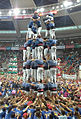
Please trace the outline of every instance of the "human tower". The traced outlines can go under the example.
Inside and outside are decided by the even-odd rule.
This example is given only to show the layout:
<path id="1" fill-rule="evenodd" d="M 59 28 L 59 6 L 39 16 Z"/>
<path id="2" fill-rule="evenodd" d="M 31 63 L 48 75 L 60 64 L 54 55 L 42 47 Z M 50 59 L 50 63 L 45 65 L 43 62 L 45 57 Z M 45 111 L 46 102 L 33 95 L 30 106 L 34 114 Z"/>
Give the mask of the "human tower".
<path id="1" fill-rule="evenodd" d="M 23 56 L 23 62 L 24 60 L 23 67 L 23 77 L 24 87 L 26 91 L 30 91 L 31 89 L 39 94 L 43 94 L 46 92 L 44 91 L 50 90 L 50 92 L 55 93 L 56 91 L 57 86 L 56 83 L 56 68 L 57 64 L 56 55 L 56 42 L 57 42 L 55 38 L 55 30 L 54 15 L 50 13 L 46 15 L 46 16 L 43 20 L 45 24 L 46 28 L 46 32 L 44 38 L 42 38 L 41 33 L 41 28 L 42 30 L 40 18 L 37 12 L 34 12 L 34 14 L 29 24 L 28 29 L 27 35 L 26 38 L 27 39 L 24 45 Z"/>

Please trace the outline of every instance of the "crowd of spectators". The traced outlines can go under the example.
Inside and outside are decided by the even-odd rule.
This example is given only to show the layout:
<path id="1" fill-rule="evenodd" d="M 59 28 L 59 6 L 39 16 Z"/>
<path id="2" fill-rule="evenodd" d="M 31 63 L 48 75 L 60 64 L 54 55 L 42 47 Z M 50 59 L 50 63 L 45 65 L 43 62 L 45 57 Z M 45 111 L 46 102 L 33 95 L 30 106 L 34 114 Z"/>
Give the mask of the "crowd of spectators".
<path id="1" fill-rule="evenodd" d="M 81 38 L 77 38 L 73 39 L 63 39 L 65 40 L 61 39 L 63 40 L 58 40 L 57 45 L 57 46 L 60 45 L 72 45 L 81 44 L 81 39 L 80 41 Z"/>
<path id="2" fill-rule="evenodd" d="M 16 75 L 14 76 L 10 74 L 5 77 L 3 76 L 0 77 L 0 119 L 37 119 L 57 119 L 61 118 L 68 119 L 81 119 L 80 114 L 81 116 L 81 83 L 74 80 L 68 80 L 58 79 L 57 82 L 58 86 L 57 87 L 57 93 L 53 93 L 48 90 L 46 93 L 45 90 L 43 96 L 42 94 L 38 95 L 38 93 L 33 91 L 32 89 L 28 90 L 28 88 L 23 89 L 23 84 L 22 77 L 18 78 L 18 76 Z M 27 82 L 25 83 L 29 84 L 33 86 L 34 85 L 30 82 Z"/>
<path id="3" fill-rule="evenodd" d="M 74 51 L 70 50 L 65 50 L 63 54 L 64 55 L 59 55 L 59 56 L 61 60 L 60 64 L 61 66 L 61 70 L 66 74 L 70 74 L 68 75 L 72 74 L 76 74 L 75 73 L 78 75 L 79 66 L 81 62 L 81 55 L 80 50 L 72 50 Z"/>
<path id="4" fill-rule="evenodd" d="M 8 72 L 8 68 L 10 61 L 10 59 L 16 57 L 17 59 L 18 72 L 20 72 L 23 66 L 23 60 L 22 62 L 23 57 L 22 59 L 23 55 L 22 51 L 10 51 L 6 50 L 8 51 L 2 50 L 4 51 L 0 51 L 0 72 L 4 71 L 2 72 Z"/>

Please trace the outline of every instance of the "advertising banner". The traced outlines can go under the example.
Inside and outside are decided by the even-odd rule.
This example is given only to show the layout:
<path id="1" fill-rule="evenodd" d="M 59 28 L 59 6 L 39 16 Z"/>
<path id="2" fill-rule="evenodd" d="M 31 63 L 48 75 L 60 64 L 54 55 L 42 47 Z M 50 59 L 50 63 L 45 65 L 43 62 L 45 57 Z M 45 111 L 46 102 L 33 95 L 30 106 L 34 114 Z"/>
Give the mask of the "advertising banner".
<path id="1" fill-rule="evenodd" d="M 11 47 L 6 47 L 6 50 L 11 50 Z"/>
<path id="2" fill-rule="evenodd" d="M 65 46 L 57 46 L 57 49 L 65 49 Z"/>
<path id="3" fill-rule="evenodd" d="M 74 48 L 74 45 L 66 45 L 66 48 Z"/>
<path id="4" fill-rule="evenodd" d="M 24 47 L 20 47 L 19 50 L 24 50 Z"/>
<path id="5" fill-rule="evenodd" d="M 62 78 L 63 77 L 65 79 L 73 79 L 71 80 L 76 79 L 77 79 L 77 75 L 76 74 L 74 75 L 63 74 Z"/>
<path id="6" fill-rule="evenodd" d="M 81 44 L 78 45 L 77 43 L 75 46 L 75 48 L 81 48 Z"/>
<path id="7" fill-rule="evenodd" d="M 12 17 L 10 16 L 0 16 L 0 19 L 10 19 Z"/>
<path id="8" fill-rule="evenodd" d="M 11 50 L 19 50 L 19 47 L 11 47 Z"/>
<path id="9" fill-rule="evenodd" d="M 4 47 L 0 47 L 0 50 L 6 50 L 6 48 Z"/>

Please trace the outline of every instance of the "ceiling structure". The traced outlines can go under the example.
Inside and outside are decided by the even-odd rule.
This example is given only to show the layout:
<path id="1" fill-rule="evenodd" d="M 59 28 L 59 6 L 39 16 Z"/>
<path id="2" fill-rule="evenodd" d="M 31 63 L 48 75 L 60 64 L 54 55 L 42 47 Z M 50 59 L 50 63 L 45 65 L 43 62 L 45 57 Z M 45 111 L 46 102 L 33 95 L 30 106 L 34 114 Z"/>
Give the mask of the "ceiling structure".
<path id="1" fill-rule="evenodd" d="M 57 38 L 61 39 L 59 38 L 70 37 L 81 36 L 81 5 L 79 6 L 74 7 L 76 8 L 72 8 L 64 10 L 58 11 L 58 15 L 57 13 L 55 16 L 56 32 Z M 26 33 L 27 32 L 22 32 L 27 30 L 27 26 L 30 20 L 29 18 L 27 19 L 20 19 L 16 20 L 16 19 L 11 18 L 9 19 L 1 19 L 0 22 L 0 31 L 17 31 L 13 33 L 8 34 L 10 33 L 9 32 L 5 34 L 6 33 L 0 33 L 0 41 L 5 41 L 9 40 L 16 41 L 20 39 L 22 40 L 25 39 Z M 47 5 L 54 4 L 64 1 L 62 0 L 40 0 L 40 3 L 39 0 L 0 0 L 0 9 L 6 9 L 17 8 L 15 7 L 20 8 L 35 8 L 35 7 Z M 45 26 L 41 17 L 42 25 L 43 29 L 45 29 Z M 72 28 L 68 30 L 67 27 L 71 27 Z M 59 29 L 57 28 L 67 28 L 65 29 Z"/>

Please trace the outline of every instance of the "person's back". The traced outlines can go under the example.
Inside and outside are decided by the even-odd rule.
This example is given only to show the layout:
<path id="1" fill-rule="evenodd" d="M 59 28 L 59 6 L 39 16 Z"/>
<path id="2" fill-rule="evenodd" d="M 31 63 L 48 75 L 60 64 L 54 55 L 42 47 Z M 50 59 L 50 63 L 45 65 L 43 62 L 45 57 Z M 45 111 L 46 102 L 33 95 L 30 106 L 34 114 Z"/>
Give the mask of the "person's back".
<path id="1" fill-rule="evenodd" d="M 6 109 L 5 108 L 1 110 L 0 115 L 0 119 L 4 118 L 6 113 Z"/>
<path id="2" fill-rule="evenodd" d="M 5 119 L 10 119 L 11 115 L 13 111 L 8 112 L 10 113 L 6 112 Z"/>
<path id="3" fill-rule="evenodd" d="M 15 117 L 15 113 L 14 111 L 11 115 L 10 119 L 17 119 L 16 115 Z"/>
<path id="4" fill-rule="evenodd" d="M 11 115 L 11 114 L 14 112 L 10 110 L 12 110 L 12 106 L 11 108 L 10 106 L 8 110 L 6 110 L 5 119 L 10 119 Z"/>

